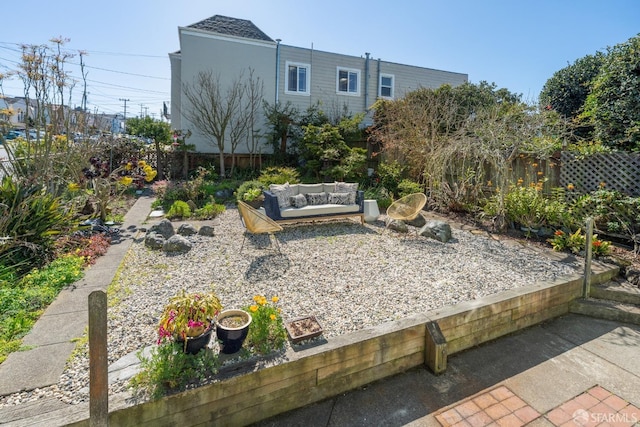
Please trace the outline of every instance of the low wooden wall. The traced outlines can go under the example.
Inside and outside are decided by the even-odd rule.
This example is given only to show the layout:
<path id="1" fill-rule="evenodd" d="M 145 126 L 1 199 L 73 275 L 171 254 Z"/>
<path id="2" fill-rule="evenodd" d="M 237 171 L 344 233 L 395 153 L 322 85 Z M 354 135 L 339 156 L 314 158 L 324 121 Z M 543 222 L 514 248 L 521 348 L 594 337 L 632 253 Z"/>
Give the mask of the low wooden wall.
<path id="1" fill-rule="evenodd" d="M 426 325 L 435 322 L 446 340 L 445 351 L 450 355 L 569 312 L 569 302 L 581 296 L 583 278 L 576 276 L 553 283 L 538 284 L 524 288 L 511 290 L 454 306 L 432 311 L 335 338 L 321 345 L 288 354 L 289 362 L 232 377 L 209 385 L 154 401 L 119 409 L 113 408 L 109 418 L 110 426 L 190 426 L 199 425 L 236 426 L 248 424 L 331 397 L 366 384 L 427 363 L 427 344 L 430 340 Z M 615 268 L 601 271 L 592 276 L 592 284 L 604 283 L 618 274 Z M 89 426 L 87 419 L 74 425 Z"/>

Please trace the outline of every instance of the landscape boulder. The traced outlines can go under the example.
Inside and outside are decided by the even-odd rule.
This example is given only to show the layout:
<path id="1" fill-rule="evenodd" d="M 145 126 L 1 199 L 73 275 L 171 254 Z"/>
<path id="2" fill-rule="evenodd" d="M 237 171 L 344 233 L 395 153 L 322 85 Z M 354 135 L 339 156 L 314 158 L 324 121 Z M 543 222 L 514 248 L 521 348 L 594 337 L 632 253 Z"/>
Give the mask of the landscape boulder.
<path id="1" fill-rule="evenodd" d="M 176 233 L 182 236 L 189 236 L 194 235 L 198 233 L 197 229 L 193 225 L 185 223 L 180 225 Z"/>
<path id="2" fill-rule="evenodd" d="M 176 253 L 187 252 L 191 249 L 193 245 L 186 237 L 179 235 L 174 235 L 165 241 L 162 248 L 164 252 L 169 253 Z"/>
<path id="3" fill-rule="evenodd" d="M 204 225 L 203 226 L 202 225 L 198 231 L 199 236 L 200 235 L 209 237 L 214 236 L 214 226 Z"/>
<path id="4" fill-rule="evenodd" d="M 423 227 L 426 223 L 426 220 L 424 216 L 420 213 L 414 219 L 410 220 L 406 220 L 407 224 L 417 228 Z"/>
<path id="5" fill-rule="evenodd" d="M 403 221 L 389 218 L 387 218 L 385 223 L 387 228 L 388 228 L 397 232 L 403 233 L 407 233 L 408 231 L 408 227 Z"/>
<path id="6" fill-rule="evenodd" d="M 160 233 L 154 232 L 149 231 L 145 236 L 144 242 L 145 246 L 151 249 L 162 249 L 165 239 Z"/>
<path id="7" fill-rule="evenodd" d="M 449 224 L 443 221 L 434 220 L 430 220 L 422 227 L 418 233 L 419 235 L 437 240 L 444 243 L 448 242 L 452 236 L 451 229 Z"/>
<path id="8" fill-rule="evenodd" d="M 154 232 L 159 234 L 165 239 L 167 239 L 174 235 L 175 233 L 173 225 L 171 221 L 167 219 L 164 219 L 150 227 L 148 233 Z"/>

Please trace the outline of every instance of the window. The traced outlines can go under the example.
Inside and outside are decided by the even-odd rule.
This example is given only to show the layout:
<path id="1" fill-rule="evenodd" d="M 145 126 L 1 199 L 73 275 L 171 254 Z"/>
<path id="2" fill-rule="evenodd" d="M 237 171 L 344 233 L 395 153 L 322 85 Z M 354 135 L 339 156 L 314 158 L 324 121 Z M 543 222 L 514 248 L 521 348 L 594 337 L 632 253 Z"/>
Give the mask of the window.
<path id="1" fill-rule="evenodd" d="M 394 98 L 394 76 L 389 74 L 380 74 L 379 91 L 379 96 L 385 98 Z"/>
<path id="2" fill-rule="evenodd" d="M 294 94 L 309 95 L 309 85 L 310 65 L 290 62 L 286 62 L 286 67 L 287 71 L 285 77 L 285 93 Z"/>
<path id="3" fill-rule="evenodd" d="M 360 87 L 359 89 L 360 74 L 359 70 L 348 69 L 338 68 L 337 73 L 338 73 L 337 80 L 337 92 L 343 94 L 355 95 L 359 95 Z"/>

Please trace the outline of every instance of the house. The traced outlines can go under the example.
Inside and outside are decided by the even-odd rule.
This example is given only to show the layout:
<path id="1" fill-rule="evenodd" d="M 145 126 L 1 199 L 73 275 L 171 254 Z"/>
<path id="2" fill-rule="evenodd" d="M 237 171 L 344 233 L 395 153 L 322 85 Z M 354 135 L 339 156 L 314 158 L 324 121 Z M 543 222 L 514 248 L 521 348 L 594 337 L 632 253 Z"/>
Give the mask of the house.
<path id="1" fill-rule="evenodd" d="M 195 79 L 201 71 L 209 71 L 216 77 L 222 92 L 241 76 L 248 76 L 250 71 L 263 82 L 263 99 L 271 105 L 290 103 L 301 112 L 319 102 L 326 113 L 347 111 L 352 114 L 367 112 L 377 98 L 394 99 L 420 87 L 436 88 L 444 84 L 455 86 L 468 82 L 468 74 L 457 73 L 401 64 L 372 58 L 368 52 L 361 57 L 321 51 L 282 44 L 279 39 L 274 40 L 248 20 L 216 15 L 186 27 L 178 27 L 180 50 L 169 54 L 172 74 L 171 93 L 171 125 L 173 129 L 191 130 L 193 135 L 189 141 L 200 153 L 218 153 L 217 145 L 208 137 L 203 136 L 185 116 L 190 106 L 184 94 L 183 85 L 195 85 Z M 248 153 L 249 147 L 238 146 L 236 153 Z M 265 122 L 263 118 L 256 122 L 263 127 Z M 369 115 L 364 124 L 372 123 Z M 261 152 L 269 151 L 270 147 L 265 146 Z"/>

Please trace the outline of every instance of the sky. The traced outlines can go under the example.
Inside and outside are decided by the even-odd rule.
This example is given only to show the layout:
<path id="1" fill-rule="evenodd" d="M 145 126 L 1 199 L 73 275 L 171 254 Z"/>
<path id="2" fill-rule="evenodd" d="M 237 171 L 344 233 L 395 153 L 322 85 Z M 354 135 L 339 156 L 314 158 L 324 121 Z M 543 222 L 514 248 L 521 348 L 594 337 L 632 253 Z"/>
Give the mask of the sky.
<path id="1" fill-rule="evenodd" d="M 471 83 L 488 82 L 522 95 L 524 101 L 535 102 L 544 84 L 554 73 L 581 58 L 624 42 L 640 34 L 640 0 L 418 0 L 408 1 L 354 0 L 350 2 L 329 0 L 304 2 L 284 0 L 140 0 L 100 2 L 72 0 L 52 4 L 42 0 L 10 1 L 3 6 L 0 27 L 0 75 L 15 70 L 20 63 L 20 44 L 47 44 L 54 36 L 69 39 L 64 48 L 71 53 L 86 52 L 88 108 L 99 113 L 123 114 L 126 99 L 127 117 L 145 115 L 160 119 L 164 101 L 170 106 L 171 75 L 168 54 L 179 50 L 178 29 L 215 15 L 221 15 L 250 20 L 272 39 L 282 39 L 282 44 L 362 57 L 368 52 L 375 59 L 467 74 Z M 78 83 L 73 90 L 74 105 L 81 104 L 82 88 L 79 60 L 77 56 L 68 60 L 66 69 Z M 5 96 L 23 96 L 22 82 L 16 78 L 3 81 L 2 89 Z"/>

